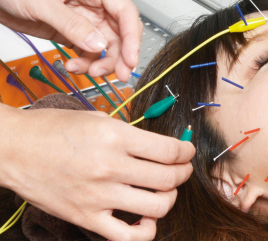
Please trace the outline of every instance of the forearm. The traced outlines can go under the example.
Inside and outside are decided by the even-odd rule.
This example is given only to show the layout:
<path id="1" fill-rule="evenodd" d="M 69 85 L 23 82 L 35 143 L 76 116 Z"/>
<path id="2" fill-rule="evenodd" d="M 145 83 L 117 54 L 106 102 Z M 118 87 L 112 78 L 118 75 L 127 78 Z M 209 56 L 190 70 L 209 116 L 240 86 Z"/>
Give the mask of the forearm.
<path id="1" fill-rule="evenodd" d="M 0 186 L 10 188 L 13 177 L 12 179 L 12 168 L 14 156 L 17 155 L 17 150 L 14 140 L 18 141 L 17 138 L 20 138 L 16 134 L 17 130 L 20 125 L 21 111 L 3 104 L 0 104 L 0 114 L 1 112 L 0 121 L 0 154 L 1 152 L 0 159 Z"/>

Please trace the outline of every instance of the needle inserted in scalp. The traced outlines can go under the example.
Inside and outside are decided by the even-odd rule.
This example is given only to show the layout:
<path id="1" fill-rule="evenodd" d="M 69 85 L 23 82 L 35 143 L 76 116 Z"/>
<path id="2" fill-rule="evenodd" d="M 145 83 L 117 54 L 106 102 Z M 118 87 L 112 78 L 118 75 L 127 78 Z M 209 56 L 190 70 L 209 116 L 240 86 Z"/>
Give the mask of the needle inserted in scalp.
<path id="1" fill-rule="evenodd" d="M 246 26 L 248 26 L 248 25 L 244 16 L 238 4 L 235 4 L 236 7 L 240 15 Z"/>

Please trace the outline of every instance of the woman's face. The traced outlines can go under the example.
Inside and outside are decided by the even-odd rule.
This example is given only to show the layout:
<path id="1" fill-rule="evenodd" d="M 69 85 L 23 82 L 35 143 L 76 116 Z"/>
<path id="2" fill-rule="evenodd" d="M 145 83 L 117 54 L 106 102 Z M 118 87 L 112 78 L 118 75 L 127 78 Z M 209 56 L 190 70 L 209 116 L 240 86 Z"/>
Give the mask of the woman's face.
<path id="1" fill-rule="evenodd" d="M 251 212 L 268 217 L 268 182 L 264 182 L 268 175 L 268 23 L 253 31 L 246 33 L 246 37 L 250 39 L 250 43 L 247 47 L 243 48 L 239 59 L 234 65 L 231 71 L 228 71 L 228 61 L 225 55 L 220 53 L 217 60 L 218 66 L 218 70 L 217 89 L 214 102 L 222 106 L 219 108 L 211 108 L 209 112 L 213 125 L 224 134 L 228 146 L 233 145 L 245 138 L 244 132 L 258 128 L 262 130 L 249 136 L 250 138 L 243 144 L 233 151 L 236 156 L 235 160 L 224 164 L 224 172 L 222 177 L 223 185 L 227 198 L 236 206 L 245 212 Z M 247 174 L 251 174 L 243 187 L 235 197 L 233 194 Z M 222 80 L 222 76 L 240 85 L 245 86 L 242 90 Z M 254 13 L 246 18 L 260 17 L 260 14 Z M 256 61 L 263 62 L 262 67 L 259 67 Z M 268 12 L 263 13 L 268 16 Z M 213 177 L 217 178 L 216 173 Z"/>

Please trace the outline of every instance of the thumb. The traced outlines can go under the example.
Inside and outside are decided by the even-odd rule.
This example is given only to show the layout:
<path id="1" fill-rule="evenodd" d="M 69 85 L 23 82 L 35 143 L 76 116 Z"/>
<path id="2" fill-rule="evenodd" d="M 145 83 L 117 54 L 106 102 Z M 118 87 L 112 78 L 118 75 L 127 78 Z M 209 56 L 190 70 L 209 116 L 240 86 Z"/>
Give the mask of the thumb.
<path id="1" fill-rule="evenodd" d="M 107 41 L 101 32 L 91 24 L 91 22 L 85 17 L 81 15 L 76 13 L 66 6 L 63 2 L 59 1 L 40 1 L 46 3 L 41 7 L 44 7 L 39 16 L 40 20 L 48 24 L 55 29 L 69 41 L 76 46 L 86 51 L 91 52 L 100 52 L 105 49 L 107 45 Z M 49 2 L 52 4 L 47 4 Z"/>

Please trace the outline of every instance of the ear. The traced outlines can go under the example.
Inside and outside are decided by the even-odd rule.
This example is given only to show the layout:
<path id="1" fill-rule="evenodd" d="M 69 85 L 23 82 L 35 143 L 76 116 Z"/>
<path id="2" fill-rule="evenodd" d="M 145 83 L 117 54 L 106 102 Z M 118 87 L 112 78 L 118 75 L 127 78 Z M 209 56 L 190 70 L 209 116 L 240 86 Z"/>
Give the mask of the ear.
<path id="1" fill-rule="evenodd" d="M 236 191 L 236 186 L 235 186 L 233 181 L 230 175 L 227 167 L 223 167 L 221 168 L 217 166 L 216 166 L 211 173 L 212 179 L 212 181 L 223 197 L 225 198 L 230 202 L 232 202 L 235 196 L 234 195 L 235 189 Z"/>
<path id="2" fill-rule="evenodd" d="M 232 202 L 234 198 L 234 185 L 230 182 L 228 178 L 220 177 L 222 178 L 217 178 L 213 177 L 212 180 L 212 181 L 221 194 L 223 196 L 230 202 Z"/>

